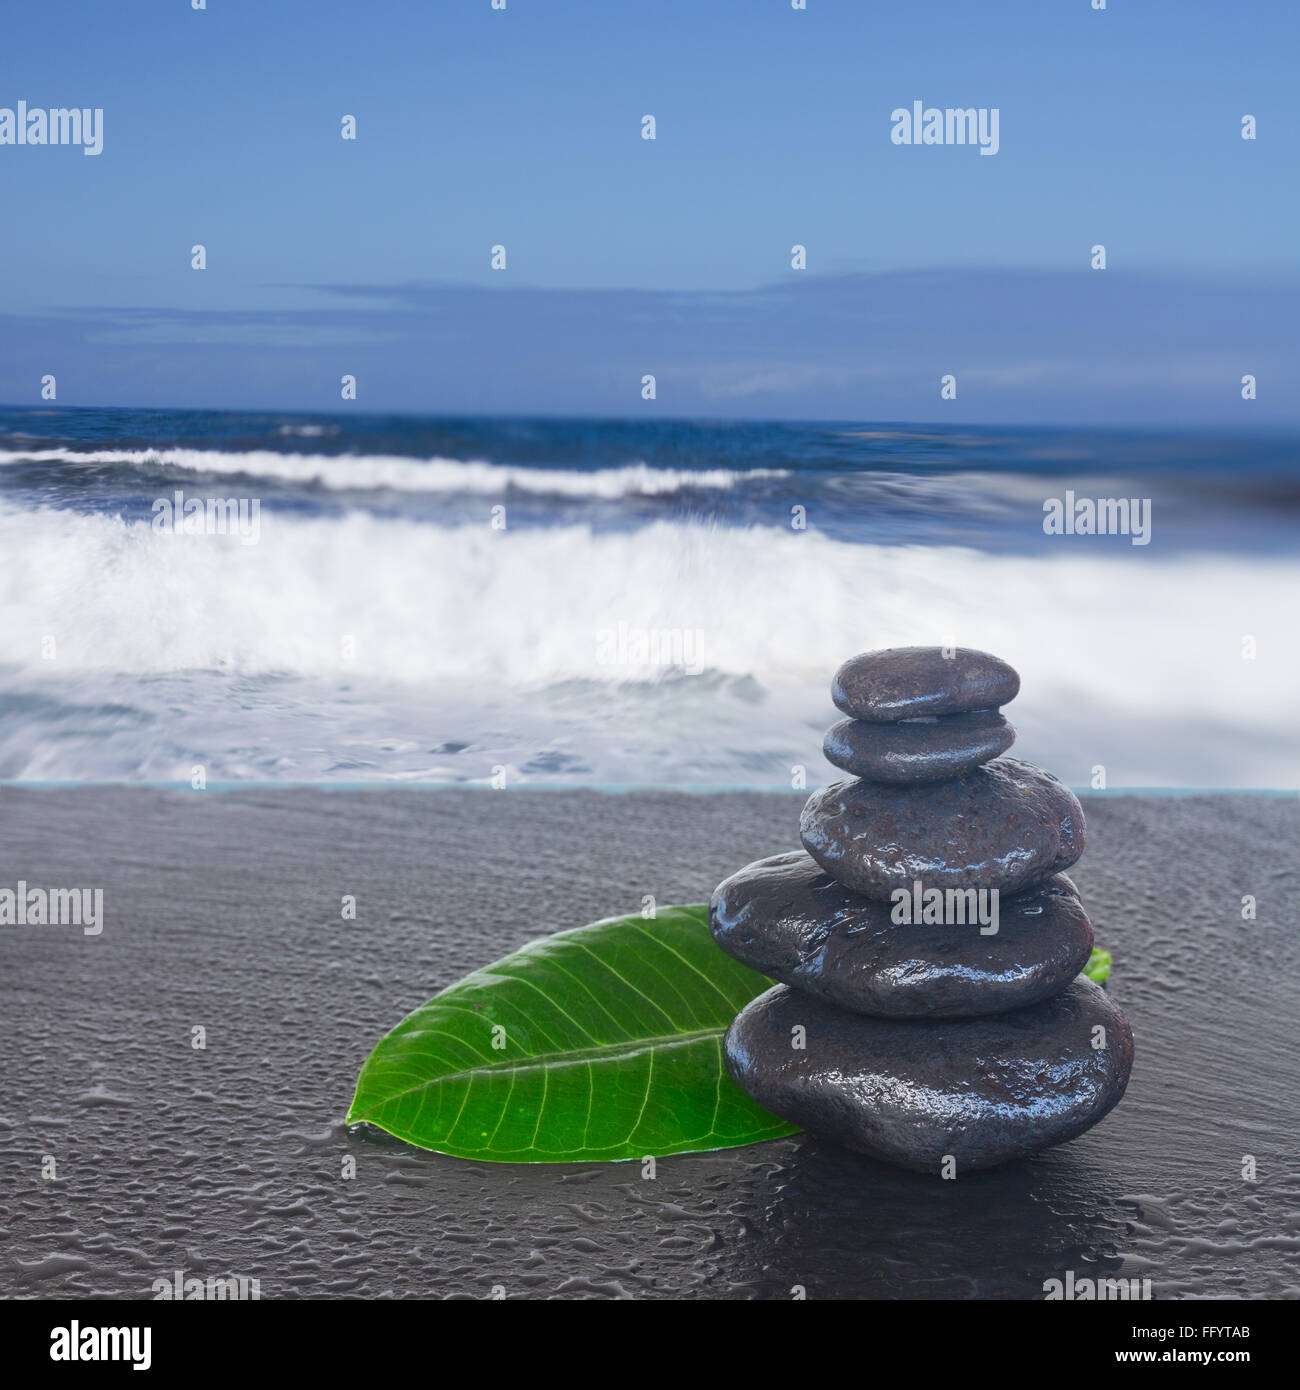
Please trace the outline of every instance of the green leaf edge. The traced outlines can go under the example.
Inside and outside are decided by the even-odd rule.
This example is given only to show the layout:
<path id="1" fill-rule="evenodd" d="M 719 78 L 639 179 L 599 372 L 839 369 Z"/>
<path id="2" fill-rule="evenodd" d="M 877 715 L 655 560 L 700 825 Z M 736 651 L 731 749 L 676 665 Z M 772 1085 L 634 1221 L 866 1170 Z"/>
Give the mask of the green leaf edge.
<path id="1" fill-rule="evenodd" d="M 1082 973 L 1088 978 L 1099 984 L 1104 984 L 1110 975 L 1112 966 L 1112 957 L 1109 951 L 1099 948 L 1093 948 L 1090 958 Z"/>
<path id="2" fill-rule="evenodd" d="M 490 972 L 498 965 L 516 955 L 530 943 L 526 943 L 516 951 L 471 972 L 412 1010 L 379 1039 L 362 1065 L 345 1120 L 345 1125 L 366 1124 L 390 1134 L 411 1147 L 473 1162 L 526 1166 L 610 1162 L 637 1162 L 648 1156 L 667 1157 L 675 1154 L 715 1152 L 730 1148 L 746 1147 L 799 1133 L 801 1128 L 772 1115 L 773 1128 L 763 1136 L 705 1146 L 689 1139 L 678 1146 L 669 1146 L 655 1153 L 604 1159 L 589 1156 L 520 1158 L 514 1157 L 494 1157 L 479 1151 L 463 1150 L 424 1144 L 404 1134 L 399 1134 L 380 1122 L 356 1113 L 358 1097 L 368 1063 L 392 1033 L 396 1032 L 413 1015 L 461 985 L 473 975 Z M 708 904 L 689 904 L 658 908 L 659 915 L 674 912 L 689 914 L 707 924 Z M 622 919 L 614 916 L 548 935 L 554 937 L 567 936 Z M 724 1072 L 721 1083 L 734 1088 L 735 1084 Z M 701 1031 L 725 1034 L 726 1027 Z"/>

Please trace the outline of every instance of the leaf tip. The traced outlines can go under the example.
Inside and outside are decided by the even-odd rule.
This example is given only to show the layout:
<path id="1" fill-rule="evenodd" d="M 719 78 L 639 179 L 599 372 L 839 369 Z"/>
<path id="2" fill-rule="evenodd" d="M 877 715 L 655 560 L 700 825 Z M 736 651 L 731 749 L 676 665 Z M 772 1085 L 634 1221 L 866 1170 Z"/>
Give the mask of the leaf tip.
<path id="1" fill-rule="evenodd" d="M 1112 968 L 1112 957 L 1109 951 L 1099 948 L 1094 948 L 1090 958 L 1083 971 L 1084 975 L 1096 983 L 1103 984 L 1107 981 Z"/>

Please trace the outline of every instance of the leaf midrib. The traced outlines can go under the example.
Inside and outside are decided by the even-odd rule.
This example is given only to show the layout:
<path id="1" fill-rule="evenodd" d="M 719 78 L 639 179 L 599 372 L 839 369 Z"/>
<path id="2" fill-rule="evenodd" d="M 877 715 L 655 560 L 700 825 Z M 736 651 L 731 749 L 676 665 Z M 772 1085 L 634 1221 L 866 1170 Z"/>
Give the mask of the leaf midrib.
<path id="1" fill-rule="evenodd" d="M 730 1024 L 703 1029 L 644 1038 L 630 1038 L 607 1044 L 561 1052 L 544 1053 L 513 1060 L 504 1058 L 439 1076 L 395 1092 L 368 1106 L 370 1112 L 413 1094 L 441 1084 L 470 1078 L 479 1073 L 506 1069 L 525 1070 L 560 1062 L 590 1061 L 613 1054 L 663 1046 L 673 1046 L 721 1036 Z M 365 1118 L 353 1108 L 349 1113 L 349 1120 Z"/>

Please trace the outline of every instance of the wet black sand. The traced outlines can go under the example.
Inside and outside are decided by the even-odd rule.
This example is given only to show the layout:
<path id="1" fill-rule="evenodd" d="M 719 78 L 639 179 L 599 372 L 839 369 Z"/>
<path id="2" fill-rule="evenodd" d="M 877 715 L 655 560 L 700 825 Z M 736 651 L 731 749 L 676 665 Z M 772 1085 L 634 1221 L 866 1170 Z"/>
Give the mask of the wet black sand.
<path id="1" fill-rule="evenodd" d="M 206 792 L 0 789 L 0 882 L 104 887 L 106 929 L 91 939 L 68 927 L 0 926 L 0 1296 L 149 1296 L 154 1279 L 186 1275 L 258 1277 L 263 1298 L 341 1296 L 506 1297 L 784 1298 L 801 1285 L 810 1297 L 1041 1297 L 1046 1278 L 1149 1277 L 1154 1297 L 1300 1297 L 1300 800 L 1235 795 L 1088 799 L 1089 849 L 1073 874 L 1116 967 L 1110 988 L 1134 1026 L 1137 1060 L 1126 1100 L 1096 1131 L 1033 1160 L 948 1183 L 887 1170 L 803 1136 L 741 1150 L 664 1159 L 653 1182 L 635 1165 L 498 1167 L 418 1152 L 382 1136 L 349 1136 L 341 1124 L 357 1069 L 373 1042 L 411 1006 L 534 935 L 658 902 L 702 901 L 716 882 L 751 858 L 796 847 L 800 796 L 536 791 Z M 342 895 L 357 896 L 357 921 L 340 920 Z M 1241 920 L 1241 896 L 1258 897 L 1258 920 Z M 42 1156 L 56 1159 L 57 1180 L 42 1180 Z M 1243 1155 L 1254 1155 L 1258 1179 L 1242 1179 Z M 206 1051 L 190 1047 L 194 1027 L 207 1029 Z M 341 1178 L 346 1156 L 356 1156 L 356 1179 Z"/>

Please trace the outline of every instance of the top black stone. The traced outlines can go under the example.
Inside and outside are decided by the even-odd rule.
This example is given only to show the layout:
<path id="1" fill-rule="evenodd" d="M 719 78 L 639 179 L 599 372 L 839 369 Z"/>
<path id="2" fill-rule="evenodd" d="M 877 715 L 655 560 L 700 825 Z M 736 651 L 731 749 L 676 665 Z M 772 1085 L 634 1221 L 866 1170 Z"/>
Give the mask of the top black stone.
<path id="1" fill-rule="evenodd" d="M 1020 684 L 1018 673 L 1000 658 L 973 649 L 929 647 L 899 647 L 864 653 L 849 659 L 837 671 L 832 683 L 832 697 L 837 707 L 857 719 L 877 723 L 954 714 L 997 707 L 1015 698 Z"/>

